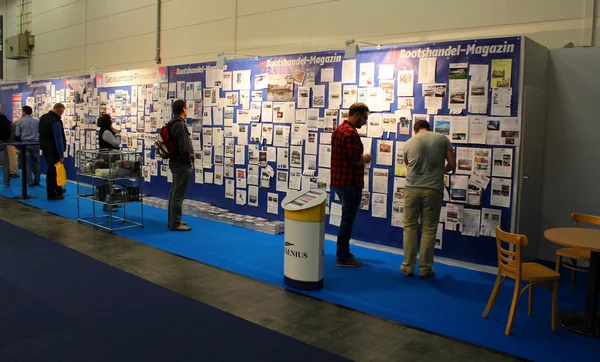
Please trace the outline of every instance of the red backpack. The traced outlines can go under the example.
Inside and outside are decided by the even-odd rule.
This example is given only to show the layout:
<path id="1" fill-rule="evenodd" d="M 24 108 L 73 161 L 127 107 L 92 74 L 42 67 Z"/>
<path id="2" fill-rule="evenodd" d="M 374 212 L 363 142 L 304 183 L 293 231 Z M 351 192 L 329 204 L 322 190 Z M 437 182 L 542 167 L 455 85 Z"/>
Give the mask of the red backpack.
<path id="1" fill-rule="evenodd" d="M 158 139 L 155 143 L 155 147 L 156 151 L 160 154 L 162 158 L 170 158 L 173 153 L 175 152 L 176 148 L 175 140 L 170 137 L 169 129 L 168 128 L 171 122 L 170 122 L 163 126 L 158 135 Z"/>

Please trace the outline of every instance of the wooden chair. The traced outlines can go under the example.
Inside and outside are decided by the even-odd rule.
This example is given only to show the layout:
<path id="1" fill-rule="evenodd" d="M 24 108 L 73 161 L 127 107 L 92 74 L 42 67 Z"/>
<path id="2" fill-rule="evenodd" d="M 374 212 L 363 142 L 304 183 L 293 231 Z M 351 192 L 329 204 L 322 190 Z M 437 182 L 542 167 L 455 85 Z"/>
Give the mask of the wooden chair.
<path id="1" fill-rule="evenodd" d="M 528 315 L 532 316 L 534 299 L 534 284 L 551 284 L 552 294 L 552 316 L 551 321 L 552 331 L 555 331 L 556 327 L 557 305 L 559 281 L 560 277 L 559 273 L 538 263 L 531 262 L 523 263 L 522 258 L 521 247 L 528 245 L 528 240 L 527 236 L 518 234 L 513 234 L 502 231 L 499 226 L 496 229 L 496 234 L 498 257 L 498 271 L 495 284 L 486 307 L 483 313 L 483 317 L 485 318 L 494 304 L 497 296 L 503 284 L 507 277 L 515 280 L 515 284 L 511 307 L 505 332 L 506 336 L 510 334 L 519 300 L 524 292 L 529 288 L 529 294 Z M 503 242 L 516 247 L 514 253 L 503 247 Z M 522 290 L 521 288 L 521 281 L 529 282 Z"/>
<path id="2" fill-rule="evenodd" d="M 556 255 L 557 255 L 556 264 L 556 271 L 559 272 L 561 265 L 571 270 L 571 282 L 570 289 L 574 290 L 576 272 L 588 272 L 588 270 L 580 268 L 577 265 L 578 260 L 586 261 L 590 262 L 591 252 L 588 250 L 584 250 L 577 248 L 562 248 L 557 250 Z M 576 227 L 580 227 L 580 223 L 582 222 L 595 225 L 600 225 L 600 217 L 585 214 L 573 213 L 571 216 L 571 220 L 575 221 Z M 562 258 L 567 258 L 571 259 L 572 265 L 562 263 Z"/>

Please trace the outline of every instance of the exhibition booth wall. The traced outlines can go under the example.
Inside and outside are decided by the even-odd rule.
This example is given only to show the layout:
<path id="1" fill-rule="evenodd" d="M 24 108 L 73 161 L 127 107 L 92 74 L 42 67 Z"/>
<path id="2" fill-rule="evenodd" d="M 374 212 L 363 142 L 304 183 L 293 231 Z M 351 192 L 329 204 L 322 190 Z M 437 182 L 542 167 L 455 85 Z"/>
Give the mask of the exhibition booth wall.
<path id="1" fill-rule="evenodd" d="M 360 50 L 355 58 L 348 58 L 343 50 L 248 59 L 229 60 L 222 69 L 214 62 L 162 67 L 40 81 L 0 86 L 0 99 L 5 113 L 19 119 L 21 105 L 30 104 L 38 115 L 47 112 L 55 102 L 64 102 L 68 109 L 63 117 L 68 141 L 67 177 L 74 181 L 78 164 L 75 151 L 96 148 L 96 118 L 103 110 L 110 114 L 121 131 L 123 147 L 144 150 L 145 195 L 168 198 L 170 178 L 167 163 L 155 154 L 153 145 L 157 132 L 170 118 L 172 100 L 185 99 L 188 104 L 188 123 L 196 154 L 195 172 L 186 197 L 238 213 L 275 220 L 284 220 L 280 203 L 288 189 L 321 188 L 329 191 L 331 132 L 344 119 L 350 104 L 359 101 L 365 102 L 371 109 L 368 125 L 360 130 L 366 151 L 373 154 L 373 162 L 365 171 L 363 202 L 354 227 L 353 239 L 386 246 L 402 248 L 402 196 L 406 169 L 402 161 L 402 146 L 412 135 L 414 119 L 429 119 L 433 131 L 446 135 L 453 143 L 458 159 L 458 169 L 446 178 L 445 200 L 439 227 L 436 255 L 478 264 L 495 265 L 497 260 L 493 228 L 498 224 L 505 230 L 520 231 L 540 228 L 529 224 L 540 212 L 540 203 L 523 205 L 520 199 L 528 197 L 527 191 L 541 195 L 541 178 L 533 178 L 540 186 L 523 187 L 522 149 L 540 139 L 523 133 L 529 121 L 544 123 L 545 93 L 541 102 L 524 99 L 524 90 L 544 92 L 547 49 L 524 37 L 509 37 L 393 46 Z M 327 206 L 327 233 L 336 234 L 341 212 L 340 204 L 332 191 Z M 533 74 L 544 68 L 544 85 L 528 79 L 526 67 L 532 68 Z M 530 157 L 543 159 L 543 147 L 530 147 Z"/>

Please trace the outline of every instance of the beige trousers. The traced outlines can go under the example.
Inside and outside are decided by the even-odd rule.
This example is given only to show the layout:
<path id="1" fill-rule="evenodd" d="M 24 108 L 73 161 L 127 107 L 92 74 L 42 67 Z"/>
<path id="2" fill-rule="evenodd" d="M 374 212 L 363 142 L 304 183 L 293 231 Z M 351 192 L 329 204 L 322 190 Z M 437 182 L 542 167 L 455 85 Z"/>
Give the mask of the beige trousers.
<path id="1" fill-rule="evenodd" d="M 18 171 L 18 152 L 16 147 L 12 146 L 8 146 L 9 164 L 10 173 L 15 175 Z"/>
<path id="2" fill-rule="evenodd" d="M 424 188 L 405 188 L 404 193 L 404 211 L 403 215 L 404 231 L 404 259 L 403 264 L 404 268 L 407 273 L 413 273 L 416 263 L 418 218 L 421 217 L 421 239 L 419 257 L 419 270 L 421 275 L 431 274 L 433 271 L 432 267 L 434 259 L 435 240 L 439 220 L 443 197 L 443 193 L 436 190 Z"/>

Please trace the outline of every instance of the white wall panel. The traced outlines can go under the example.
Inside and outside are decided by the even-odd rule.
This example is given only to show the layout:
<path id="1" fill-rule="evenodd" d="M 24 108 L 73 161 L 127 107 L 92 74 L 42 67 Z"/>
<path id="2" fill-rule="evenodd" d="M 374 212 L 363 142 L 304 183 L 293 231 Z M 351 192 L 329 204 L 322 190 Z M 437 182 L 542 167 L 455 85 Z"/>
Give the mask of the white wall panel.
<path id="1" fill-rule="evenodd" d="M 39 15 L 56 10 L 57 9 L 79 2 L 83 3 L 86 0 L 32 0 L 32 5 L 31 9 L 34 16 Z M 93 0 L 87 0 L 90 1 L 95 1 Z"/>
<path id="2" fill-rule="evenodd" d="M 70 74 L 75 74 L 74 70 L 84 68 L 84 47 L 78 47 L 76 48 L 66 49 L 59 52 L 53 52 L 39 55 L 32 58 L 32 76 L 37 78 L 36 74 L 51 74 L 54 72 L 74 72 Z"/>
<path id="3" fill-rule="evenodd" d="M 156 32 L 156 6 L 148 6 L 133 10 L 92 21 L 88 21 L 87 36 L 87 41 L 89 45 L 119 39 L 123 39 Z M 137 19 L 132 22 L 131 19 Z"/>
<path id="4" fill-rule="evenodd" d="M 477 0 L 455 0 L 451 2 L 435 0 L 406 1 L 382 0 L 162 0 L 162 13 L 161 56 L 164 64 L 180 64 L 214 60 L 218 51 L 266 55 L 295 53 L 343 48 L 345 39 L 354 39 L 377 43 L 390 44 L 515 35 L 525 35 L 550 48 L 559 48 L 570 42 L 580 46 L 583 40 L 585 24 L 585 0 L 505 0 L 496 2 Z M 32 0 L 32 30 L 37 39 L 33 59 L 51 73 L 53 69 L 61 73 L 84 69 L 116 66 L 120 69 L 154 65 L 156 42 L 156 0 Z M 1 5 L 6 1 L 5 36 L 16 35 L 17 0 L 0 0 Z M 26 78 L 26 61 L 6 61 L 5 70 L 15 77 Z M 74 62 L 49 55 L 68 53 L 78 46 L 82 47 Z M 596 0 L 596 23 L 600 25 L 600 0 Z M 600 30 L 596 29 L 595 43 L 600 44 Z M 234 17 L 237 2 L 237 22 Z"/>
<path id="5" fill-rule="evenodd" d="M 124 65 L 123 69 L 127 68 L 130 69 L 127 65 L 129 63 L 148 61 L 152 61 L 155 56 L 155 34 L 147 34 L 138 36 L 106 42 L 88 45 L 87 48 L 87 68 L 95 67 L 96 68 L 110 66 L 115 64 Z"/>
<path id="6" fill-rule="evenodd" d="M 107 17 L 118 14 L 125 14 L 129 11 L 145 7 L 152 6 L 156 9 L 157 0 L 87 0 L 87 15 L 88 21 Z M 131 22 L 136 22 L 142 19 L 137 19 Z M 36 0 L 40 2 L 45 0 Z"/>
<path id="7" fill-rule="evenodd" d="M 64 49 L 76 47 L 81 47 L 85 46 L 85 40 L 84 33 L 85 23 L 72 26 L 36 36 L 36 45 L 32 51 L 33 57 L 39 56 L 39 55 Z"/>
<path id="8" fill-rule="evenodd" d="M 31 28 L 34 35 L 38 35 L 82 23 L 85 23 L 85 5 L 84 1 L 78 1 L 62 7 L 53 9 L 38 15 L 33 15 Z M 60 39 L 55 40 L 60 42 Z"/>
<path id="9" fill-rule="evenodd" d="M 167 30 L 180 27 L 233 18 L 234 12 L 233 0 L 172 0 L 162 4 L 162 22 L 161 26 L 163 30 Z"/>
<path id="10" fill-rule="evenodd" d="M 171 58 L 187 56 L 195 54 L 203 54 L 213 52 L 216 59 L 216 53 L 222 50 L 233 49 L 233 23 L 232 19 L 172 29 L 163 31 L 162 36 L 162 58 Z"/>
<path id="11" fill-rule="evenodd" d="M 316 5 L 324 3 L 338 3 L 342 0 L 276 0 L 278 1 L 270 0 L 238 0 L 238 16 L 267 12 L 284 9 L 299 7 L 310 5 Z"/>

